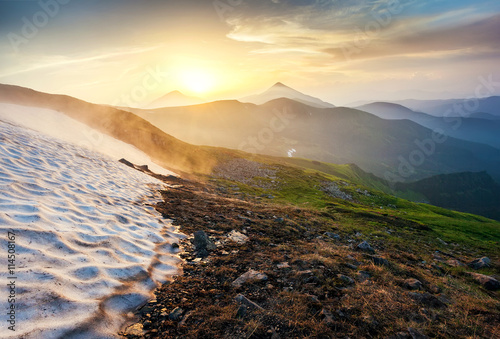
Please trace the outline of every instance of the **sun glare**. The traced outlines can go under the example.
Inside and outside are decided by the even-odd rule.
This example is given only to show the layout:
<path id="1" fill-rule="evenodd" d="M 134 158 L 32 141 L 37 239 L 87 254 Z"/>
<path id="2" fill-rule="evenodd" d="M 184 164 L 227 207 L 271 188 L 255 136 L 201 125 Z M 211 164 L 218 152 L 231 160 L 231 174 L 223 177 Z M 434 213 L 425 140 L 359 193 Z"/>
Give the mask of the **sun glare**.
<path id="1" fill-rule="evenodd" d="M 194 92 L 198 94 L 202 94 L 208 92 L 212 88 L 214 84 L 213 77 L 209 74 L 203 71 L 193 69 L 193 70 L 184 71 L 180 73 L 180 80 L 185 88 L 190 91 Z"/>

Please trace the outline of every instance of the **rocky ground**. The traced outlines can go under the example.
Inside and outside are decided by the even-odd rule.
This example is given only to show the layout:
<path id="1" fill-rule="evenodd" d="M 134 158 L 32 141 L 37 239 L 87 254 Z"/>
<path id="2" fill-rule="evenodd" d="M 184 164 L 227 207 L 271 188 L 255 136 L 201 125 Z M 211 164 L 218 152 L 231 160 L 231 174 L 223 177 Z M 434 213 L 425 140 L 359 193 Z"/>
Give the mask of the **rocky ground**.
<path id="1" fill-rule="evenodd" d="M 466 254 L 459 257 L 451 253 L 429 249 L 416 250 L 402 247 L 396 251 L 379 239 L 367 238 L 360 232 L 345 231 L 333 213 L 274 204 L 273 199 L 241 195 L 236 187 L 223 187 L 216 181 L 198 182 L 169 177 L 161 177 L 171 188 L 162 192 L 164 201 L 155 208 L 166 218 L 172 219 L 182 232 L 190 235 L 180 246 L 180 255 L 185 261 L 182 274 L 156 291 L 156 298 L 136 312 L 140 322 L 127 328 L 121 335 L 125 338 L 304 338 L 413 338 L 442 337 L 451 338 L 500 338 L 500 314 L 498 266 L 487 258 L 475 258 Z M 384 223 L 398 227 L 412 227 L 412 223 L 387 217 Z"/>

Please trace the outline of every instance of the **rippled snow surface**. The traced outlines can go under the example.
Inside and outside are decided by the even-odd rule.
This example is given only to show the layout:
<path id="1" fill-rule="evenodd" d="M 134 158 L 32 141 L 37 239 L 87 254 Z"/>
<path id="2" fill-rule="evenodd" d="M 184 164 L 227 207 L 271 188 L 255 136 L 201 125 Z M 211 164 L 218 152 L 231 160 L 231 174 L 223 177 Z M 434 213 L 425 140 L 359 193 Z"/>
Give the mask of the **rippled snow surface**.
<path id="1" fill-rule="evenodd" d="M 156 284 L 177 273 L 179 262 L 170 244 L 182 237 L 171 225 L 163 222 L 160 215 L 149 205 L 159 200 L 155 189 L 161 188 L 160 182 L 104 156 L 28 129 L 0 121 L 0 245 L 4 253 L 0 255 L 0 276 L 2 285 L 7 284 L 7 231 L 15 232 L 16 238 L 16 332 L 7 331 L 7 297 L 0 298 L 2 338 L 104 338 L 113 337 L 125 320 L 124 315 L 131 309 L 146 301 Z"/>

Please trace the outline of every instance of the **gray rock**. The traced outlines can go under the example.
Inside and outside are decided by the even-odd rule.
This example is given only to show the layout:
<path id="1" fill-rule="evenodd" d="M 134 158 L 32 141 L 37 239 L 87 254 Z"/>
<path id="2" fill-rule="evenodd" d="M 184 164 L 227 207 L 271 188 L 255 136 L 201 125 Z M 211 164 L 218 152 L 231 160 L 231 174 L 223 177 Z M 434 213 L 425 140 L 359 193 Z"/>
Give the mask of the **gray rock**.
<path id="1" fill-rule="evenodd" d="M 351 285 L 355 283 L 355 281 L 351 278 L 348 276 L 340 274 L 338 274 L 337 277 L 345 283 L 349 285 Z"/>
<path id="2" fill-rule="evenodd" d="M 169 319 L 175 321 L 179 321 L 182 317 L 182 313 L 183 315 L 184 310 L 179 307 L 177 307 L 168 315 Z"/>
<path id="3" fill-rule="evenodd" d="M 426 293 L 409 292 L 409 296 L 417 302 L 429 307 L 436 308 L 443 308 L 447 307 L 446 303 L 443 302 L 443 301 L 436 297 L 426 292 Z"/>
<path id="4" fill-rule="evenodd" d="M 332 239 L 334 239 L 339 240 L 340 238 L 341 237 L 337 234 L 330 232 L 325 232 L 324 235 Z"/>
<path id="5" fill-rule="evenodd" d="M 276 266 L 280 269 L 290 268 L 290 264 L 289 266 L 288 262 L 283 262 L 279 264 Z"/>
<path id="6" fill-rule="evenodd" d="M 493 277 L 477 273 L 469 273 L 474 279 L 474 280 L 480 284 L 485 288 L 489 290 L 495 291 L 500 289 L 500 282 L 494 278 Z"/>
<path id="7" fill-rule="evenodd" d="M 474 269 L 479 269 L 490 266 L 491 260 L 487 257 L 483 257 L 474 260 L 468 263 L 468 266 Z"/>
<path id="8" fill-rule="evenodd" d="M 214 243 L 208 236 L 204 231 L 195 231 L 194 234 L 193 244 L 200 257 L 206 257 L 210 251 L 212 251 L 216 249 L 216 245 Z"/>
<path id="9" fill-rule="evenodd" d="M 267 280 L 268 278 L 266 274 L 251 269 L 232 282 L 233 287 L 240 287 L 244 284 L 249 282 L 262 281 Z"/>
<path id="10" fill-rule="evenodd" d="M 357 249 L 363 251 L 371 253 L 375 253 L 375 250 L 367 243 L 369 242 L 364 241 L 357 245 Z"/>
<path id="11" fill-rule="evenodd" d="M 361 282 L 363 282 L 367 280 L 371 277 L 370 273 L 369 273 L 365 271 L 359 271 L 356 275 L 357 280 Z"/>
<path id="12" fill-rule="evenodd" d="M 382 266 L 389 266 L 390 264 L 388 260 L 384 258 L 377 256 L 370 256 L 370 258 L 373 262 L 375 265 Z"/>
<path id="13" fill-rule="evenodd" d="M 412 278 L 408 279 L 407 278 L 404 282 L 404 286 L 408 289 L 413 290 L 417 290 L 421 288 L 422 287 L 422 283 L 419 280 Z"/>
<path id="14" fill-rule="evenodd" d="M 232 241 L 236 243 L 241 245 L 244 244 L 249 241 L 249 237 L 235 230 L 233 230 L 227 235 L 227 239 Z"/>
<path id="15" fill-rule="evenodd" d="M 450 259 L 446 261 L 446 264 L 453 267 L 462 267 L 466 265 L 464 264 L 458 260 L 456 259 Z"/>

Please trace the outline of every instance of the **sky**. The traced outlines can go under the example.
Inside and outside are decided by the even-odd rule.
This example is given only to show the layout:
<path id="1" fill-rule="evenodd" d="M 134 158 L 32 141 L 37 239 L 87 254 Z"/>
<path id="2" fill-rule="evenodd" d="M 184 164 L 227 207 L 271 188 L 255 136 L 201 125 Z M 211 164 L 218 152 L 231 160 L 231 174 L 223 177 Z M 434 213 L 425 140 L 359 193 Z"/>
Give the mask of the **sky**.
<path id="1" fill-rule="evenodd" d="M 27 0 L 0 0 L 0 83 L 19 85 L 50 93 L 66 94 L 95 103 L 140 107 L 173 90 L 208 100 L 231 99 L 261 92 L 278 82 L 337 105 L 346 105 L 358 101 L 416 99 L 464 98 L 473 96 L 483 77 L 500 81 L 500 4 L 499 0 L 364 0 Z M 490 95 L 500 95 L 500 86 L 493 86 Z"/>

